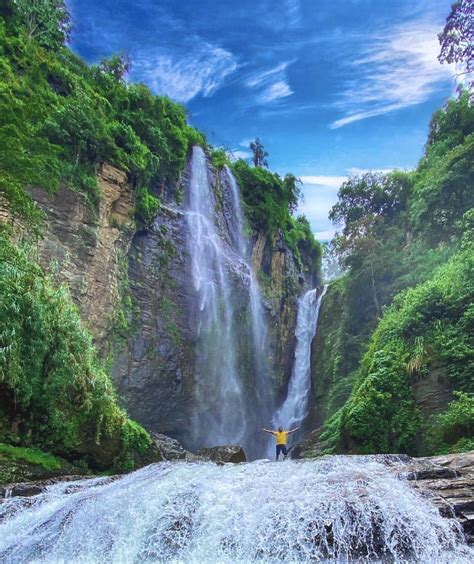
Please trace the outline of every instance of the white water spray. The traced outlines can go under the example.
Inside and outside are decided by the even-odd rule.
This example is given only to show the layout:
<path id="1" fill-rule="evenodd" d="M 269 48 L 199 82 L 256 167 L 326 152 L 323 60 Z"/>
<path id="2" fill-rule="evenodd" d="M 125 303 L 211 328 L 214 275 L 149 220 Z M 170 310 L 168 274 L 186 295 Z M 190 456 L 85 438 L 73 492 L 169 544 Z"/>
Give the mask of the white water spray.
<path id="1" fill-rule="evenodd" d="M 32 498 L 11 498 L 0 505 L 0 561 L 16 563 L 31 562 L 45 563 L 68 562 L 94 563 L 170 562 L 292 562 L 313 560 L 334 562 L 361 561 L 444 563 L 473 561 L 474 551 L 464 544 L 460 527 L 455 521 L 443 518 L 432 504 L 372 457 L 331 457 L 315 461 L 271 463 L 265 462 L 219 467 L 211 463 L 162 463 L 153 465 L 114 480 L 103 478 L 51 485 L 46 492 Z"/>
<path id="2" fill-rule="evenodd" d="M 323 290 L 318 295 L 318 289 L 310 290 L 298 300 L 298 312 L 297 317 L 295 359 L 286 399 L 275 415 L 272 423 L 276 426 L 280 425 L 290 428 L 301 425 L 308 413 L 308 403 L 311 385 L 311 344 L 316 334 L 321 304 L 328 286 L 324 286 Z"/>

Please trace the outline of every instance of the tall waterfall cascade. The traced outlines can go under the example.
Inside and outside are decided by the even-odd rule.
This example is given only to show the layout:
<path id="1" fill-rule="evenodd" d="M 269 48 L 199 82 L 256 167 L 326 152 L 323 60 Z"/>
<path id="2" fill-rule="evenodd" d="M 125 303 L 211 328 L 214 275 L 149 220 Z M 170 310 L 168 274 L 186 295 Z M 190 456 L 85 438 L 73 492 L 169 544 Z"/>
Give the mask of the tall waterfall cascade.
<path id="1" fill-rule="evenodd" d="M 328 286 L 324 286 L 322 290 L 312 289 L 302 296 L 298 301 L 298 307 L 296 333 L 296 345 L 294 362 L 286 399 L 276 413 L 273 419 L 274 426 L 283 425 L 286 429 L 301 425 L 308 413 L 308 407 L 311 384 L 311 345 L 316 334 L 321 304 Z"/>
<path id="2" fill-rule="evenodd" d="M 189 192 L 186 208 L 188 247 L 191 265 L 191 275 L 195 299 L 194 318 L 197 336 L 196 349 L 196 405 L 190 446 L 196 447 L 223 444 L 243 445 L 250 459 L 258 456 L 259 445 L 255 438 L 260 419 L 272 410 L 272 389 L 269 372 L 266 366 L 266 329 L 259 289 L 247 256 L 249 244 L 244 235 L 244 224 L 238 186 L 230 170 L 225 167 L 223 174 L 227 191 L 220 186 L 221 192 L 218 197 L 210 181 L 207 161 L 203 149 L 194 146 L 190 166 Z"/>
<path id="3" fill-rule="evenodd" d="M 458 523 L 441 516 L 435 507 L 374 457 L 332 457 L 308 462 L 287 461 L 279 463 L 260 461 L 247 464 L 220 467 L 210 463 L 158 463 L 117 479 L 101 478 L 55 484 L 34 498 L 9 498 L 0 507 L 0 562 L 85 562 L 89 563 L 158 561 L 193 562 L 268 562 L 321 560 L 335 562 L 359 561 L 445 563 L 469 563 L 474 559 L 474 551 L 465 544 Z"/>

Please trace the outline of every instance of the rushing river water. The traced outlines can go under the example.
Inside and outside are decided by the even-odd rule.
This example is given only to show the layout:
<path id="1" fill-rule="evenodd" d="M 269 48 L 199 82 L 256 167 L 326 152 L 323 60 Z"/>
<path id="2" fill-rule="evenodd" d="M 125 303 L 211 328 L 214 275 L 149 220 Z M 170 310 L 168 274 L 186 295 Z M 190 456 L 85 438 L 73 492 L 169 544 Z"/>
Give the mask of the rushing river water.
<path id="1" fill-rule="evenodd" d="M 114 480 L 103 478 L 53 485 L 37 497 L 9 499 L 0 506 L 0 562 L 127 562 L 160 561 L 212 563 L 261 561 L 280 562 L 313 560 L 343 562 L 350 560 L 366 561 L 440 563 L 473 561 L 474 552 L 464 544 L 459 526 L 453 521 L 440 516 L 437 509 L 372 457 L 341 457 L 303 462 L 287 461 L 278 463 L 265 461 L 220 467 L 211 463 L 163 463 L 152 465 Z"/>

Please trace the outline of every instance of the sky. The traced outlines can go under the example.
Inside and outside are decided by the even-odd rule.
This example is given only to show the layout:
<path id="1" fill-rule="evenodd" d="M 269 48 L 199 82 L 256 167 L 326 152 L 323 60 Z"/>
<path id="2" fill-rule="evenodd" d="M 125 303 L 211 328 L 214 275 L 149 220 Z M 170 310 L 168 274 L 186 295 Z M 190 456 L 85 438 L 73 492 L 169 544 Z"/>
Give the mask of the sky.
<path id="1" fill-rule="evenodd" d="M 126 52 L 133 64 L 128 80 L 147 84 L 156 94 L 164 94 L 186 106 L 191 124 L 203 131 L 211 144 L 231 150 L 235 157 L 249 158 L 249 141 L 259 136 L 269 154 L 270 168 L 282 175 L 291 172 L 302 179 L 304 198 L 299 210 L 307 216 L 316 235 L 321 241 L 330 239 L 335 229 L 327 217 L 330 207 L 336 202 L 338 189 L 347 176 L 370 170 L 412 169 L 421 156 L 431 113 L 455 92 L 453 69 L 438 62 L 439 45 L 436 36 L 443 28 L 452 0 L 291 0 L 104 0 L 68 0 L 74 26 L 71 48 L 91 64 L 116 52 Z"/>

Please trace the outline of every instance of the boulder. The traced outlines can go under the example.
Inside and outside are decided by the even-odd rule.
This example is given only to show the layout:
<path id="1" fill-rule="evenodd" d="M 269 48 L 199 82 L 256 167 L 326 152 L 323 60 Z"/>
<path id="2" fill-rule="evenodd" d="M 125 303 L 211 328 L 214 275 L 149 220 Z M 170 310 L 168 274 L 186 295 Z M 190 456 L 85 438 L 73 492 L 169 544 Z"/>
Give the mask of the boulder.
<path id="1" fill-rule="evenodd" d="M 470 544 L 474 544 L 474 451 L 470 452 L 430 457 L 416 458 L 403 457 L 398 464 L 393 464 L 393 468 L 401 478 L 408 480 L 409 484 L 431 499 L 442 515 L 456 518 L 463 527 L 467 540 Z"/>
<path id="2" fill-rule="evenodd" d="M 150 433 L 155 444 L 164 460 L 182 460 L 186 459 L 187 452 L 181 444 L 177 440 L 165 435 L 157 433 Z"/>
<path id="3" fill-rule="evenodd" d="M 76 475 L 69 475 L 55 478 L 41 480 L 22 483 L 17 483 L 1 486 L 0 487 L 0 499 L 5 499 L 13 497 L 22 497 L 24 498 L 36 496 L 44 492 L 48 486 L 61 482 L 77 482 L 91 477 L 92 476 Z M 68 493 L 72 493 L 78 490 L 80 486 L 76 485 L 71 487 Z M 115 475 L 104 480 L 103 483 L 116 479 Z"/>
<path id="4" fill-rule="evenodd" d="M 247 461 L 246 454 L 241 446 L 231 445 L 226 445 L 222 446 L 216 446 L 208 448 L 203 448 L 198 451 L 198 456 L 217 463 L 243 463 Z"/>

